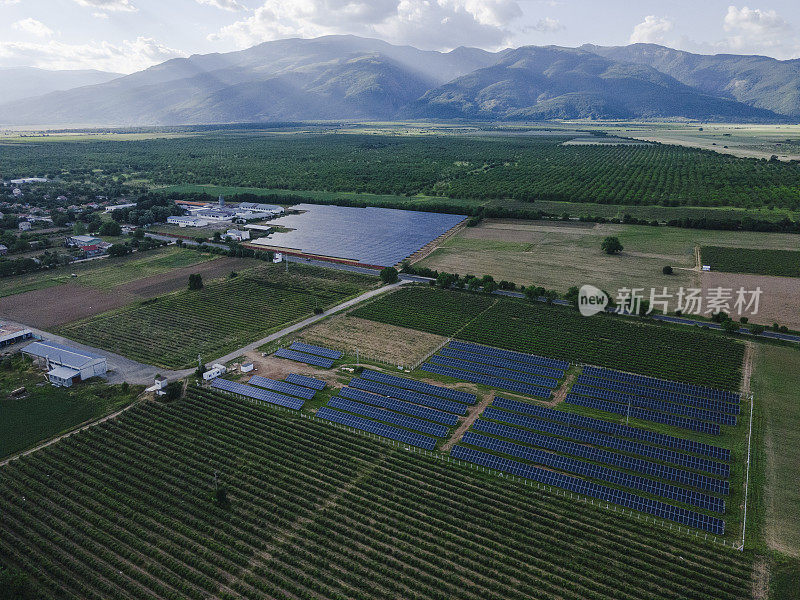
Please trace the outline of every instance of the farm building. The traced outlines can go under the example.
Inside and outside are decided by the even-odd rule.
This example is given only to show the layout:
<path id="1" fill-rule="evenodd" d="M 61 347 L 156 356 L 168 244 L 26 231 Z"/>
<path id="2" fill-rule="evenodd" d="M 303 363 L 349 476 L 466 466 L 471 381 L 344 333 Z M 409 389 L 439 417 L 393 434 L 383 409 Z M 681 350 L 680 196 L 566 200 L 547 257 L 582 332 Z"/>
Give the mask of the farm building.
<path id="1" fill-rule="evenodd" d="M 180 227 L 202 227 L 208 225 L 208 221 L 199 217 L 191 216 L 170 216 L 166 219 L 168 224 L 174 224 Z"/>
<path id="2" fill-rule="evenodd" d="M 138 205 L 134 202 L 132 203 L 128 203 L 112 205 L 105 207 L 105 212 L 110 213 L 121 209 L 132 208 Z"/>
<path id="3" fill-rule="evenodd" d="M 19 223 L 18 228 L 21 231 L 27 231 L 31 229 L 31 223 L 27 221 L 23 221 Z"/>
<path id="4" fill-rule="evenodd" d="M 239 241 L 250 240 L 250 233 L 251 232 L 233 229 L 227 231 L 222 237 L 229 240 Z"/>
<path id="5" fill-rule="evenodd" d="M 75 235 L 66 238 L 66 245 L 72 247 L 80 247 L 94 245 L 102 243 L 102 239 L 93 236 L 87 235 Z"/>
<path id="6" fill-rule="evenodd" d="M 246 211 L 259 216 L 269 216 L 281 214 L 284 212 L 283 207 L 276 205 L 257 203 L 249 203 L 245 202 L 238 205 L 238 209 L 241 211 Z"/>
<path id="7" fill-rule="evenodd" d="M 4 347 L 15 343 L 21 341 L 27 340 L 33 337 L 33 333 L 29 329 L 21 327 L 9 325 L 0 325 L 0 347 Z"/>
<path id="8" fill-rule="evenodd" d="M 50 382 L 57 386 L 70 387 L 76 379 L 82 381 L 97 376 L 104 376 L 107 371 L 107 361 L 104 357 L 52 342 L 41 341 L 32 343 L 23 349 L 23 353 L 33 358 L 39 365 L 48 370 L 47 376 Z"/>

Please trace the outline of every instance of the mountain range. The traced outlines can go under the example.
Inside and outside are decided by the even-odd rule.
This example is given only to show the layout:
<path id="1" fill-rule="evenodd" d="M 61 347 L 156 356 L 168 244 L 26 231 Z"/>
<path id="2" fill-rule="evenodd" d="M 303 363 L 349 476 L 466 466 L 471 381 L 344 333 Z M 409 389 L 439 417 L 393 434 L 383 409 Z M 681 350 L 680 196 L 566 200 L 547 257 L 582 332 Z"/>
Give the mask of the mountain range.
<path id="1" fill-rule="evenodd" d="M 88 83 L 81 80 L 74 89 L 55 91 L 42 85 L 43 95 L 0 103 L 0 125 L 157 125 L 343 119 L 476 119 L 520 121 L 550 119 L 678 119 L 737 122 L 788 122 L 800 120 L 800 60 L 781 61 L 764 56 L 698 55 L 652 44 L 606 47 L 587 45 L 577 48 L 527 46 L 493 53 L 475 48 L 460 47 L 448 52 L 427 51 L 354 36 L 328 36 L 314 39 L 287 39 L 264 43 L 242 51 L 174 59 L 133 74 Z"/>

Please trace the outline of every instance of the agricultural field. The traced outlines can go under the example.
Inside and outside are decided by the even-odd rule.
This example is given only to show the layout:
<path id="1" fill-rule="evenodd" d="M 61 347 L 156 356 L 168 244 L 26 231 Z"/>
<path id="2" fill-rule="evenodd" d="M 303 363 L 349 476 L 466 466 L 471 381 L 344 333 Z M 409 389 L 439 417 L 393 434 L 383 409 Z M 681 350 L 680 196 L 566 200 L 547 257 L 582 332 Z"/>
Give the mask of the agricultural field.
<path id="1" fill-rule="evenodd" d="M 237 276 L 207 281 L 203 289 L 194 291 L 185 290 L 140 301 L 112 311 L 62 326 L 56 332 L 71 339 L 117 352 L 135 360 L 167 368 L 186 368 L 195 364 L 199 353 L 207 362 L 296 321 L 311 315 L 315 308 L 327 308 L 378 284 L 375 278 L 342 271 L 335 271 L 299 264 L 286 274 L 281 265 L 263 265 L 239 272 Z"/>
<path id="2" fill-rule="evenodd" d="M 580 363 L 586 363 L 658 377 L 737 390 L 741 384 L 744 347 L 742 343 L 718 334 L 606 315 L 596 315 L 589 320 L 574 309 L 519 300 L 421 287 L 403 289 L 381 298 L 353 312 L 354 316 L 422 330 L 478 343 Z"/>
<path id="3" fill-rule="evenodd" d="M 584 598 L 624 600 L 642 598 L 708 599 L 749 597 L 753 556 L 665 530 L 611 511 L 423 455 L 314 420 L 191 388 L 186 399 L 169 405 L 151 403 L 133 408 L 120 418 L 71 437 L 56 445 L 6 466 L 0 486 L 0 564 L 21 574 L 37 593 L 54 598 L 162 597 L 331 598 Z"/>
<path id="4" fill-rule="evenodd" d="M 749 273 L 768 276 L 791 277 L 800 277 L 800 251 L 756 248 L 746 248 L 711 246 L 702 246 L 701 253 L 703 264 L 712 266 L 712 270 L 734 273 Z"/>
<path id="5" fill-rule="evenodd" d="M 24 450 L 40 441 L 45 440 L 88 420 L 105 415 L 132 402 L 141 388 L 128 388 L 124 386 L 109 386 L 100 381 L 86 383 L 71 389 L 53 387 L 48 383 L 42 371 L 25 359 L 18 358 L 0 364 L 0 458 Z M 21 387 L 25 388 L 25 394 L 12 397 L 9 393 Z"/>

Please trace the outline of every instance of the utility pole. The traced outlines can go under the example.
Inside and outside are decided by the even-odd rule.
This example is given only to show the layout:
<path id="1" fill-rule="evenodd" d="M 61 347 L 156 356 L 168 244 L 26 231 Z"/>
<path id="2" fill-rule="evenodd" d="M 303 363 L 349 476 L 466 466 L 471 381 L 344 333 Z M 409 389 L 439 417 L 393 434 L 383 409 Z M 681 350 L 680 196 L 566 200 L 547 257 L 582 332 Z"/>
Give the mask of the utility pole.
<path id="1" fill-rule="evenodd" d="M 289 268 L 288 254 L 284 253 L 285 270 L 287 274 L 289 270 Z"/>

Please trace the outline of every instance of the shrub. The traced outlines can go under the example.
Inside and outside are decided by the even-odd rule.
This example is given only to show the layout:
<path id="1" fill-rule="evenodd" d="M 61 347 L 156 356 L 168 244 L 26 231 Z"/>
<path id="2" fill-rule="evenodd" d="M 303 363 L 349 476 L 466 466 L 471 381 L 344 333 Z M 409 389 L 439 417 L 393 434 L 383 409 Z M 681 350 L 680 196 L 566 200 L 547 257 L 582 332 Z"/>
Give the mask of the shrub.
<path id="1" fill-rule="evenodd" d="M 672 266 L 664 266 L 662 269 L 662 273 L 665 275 L 672 275 L 674 271 Z"/>
<path id="2" fill-rule="evenodd" d="M 611 255 L 621 252 L 624 248 L 620 241 L 618 237 L 612 236 L 607 236 L 603 241 L 601 245 L 601 249 L 607 254 Z"/>
<path id="3" fill-rule="evenodd" d="M 397 282 L 399 278 L 397 269 L 393 267 L 384 267 L 380 272 L 380 278 L 384 283 L 389 284 Z"/>

